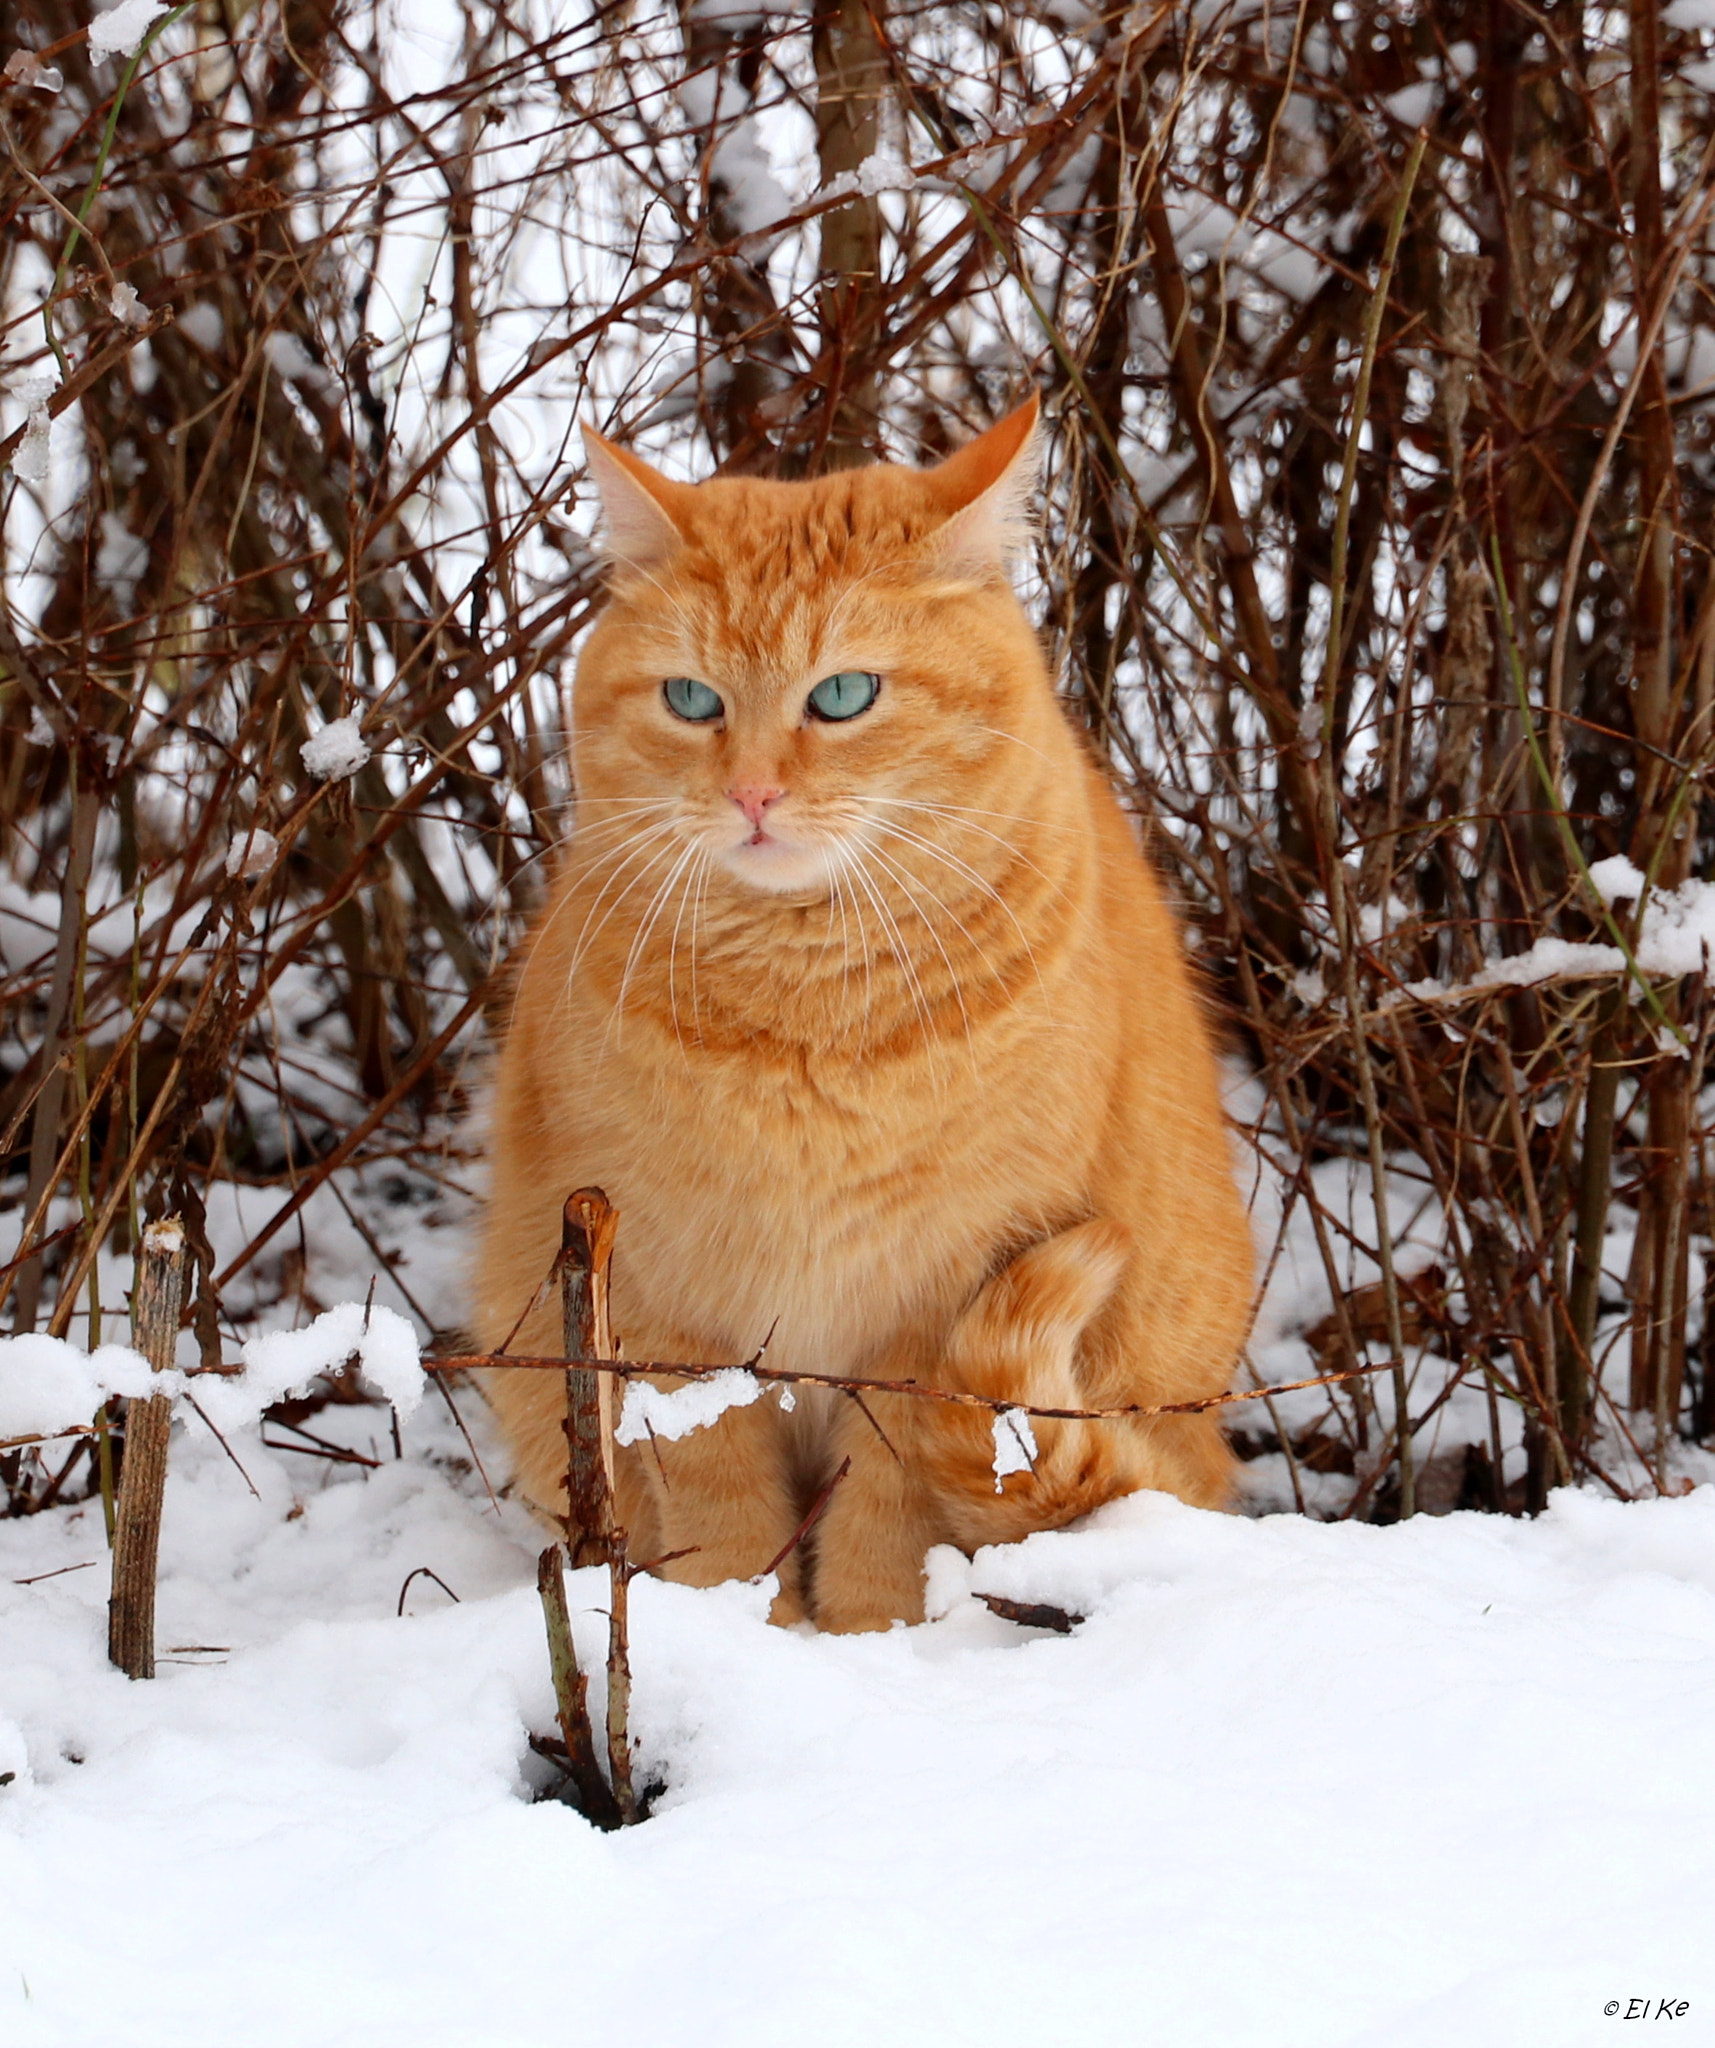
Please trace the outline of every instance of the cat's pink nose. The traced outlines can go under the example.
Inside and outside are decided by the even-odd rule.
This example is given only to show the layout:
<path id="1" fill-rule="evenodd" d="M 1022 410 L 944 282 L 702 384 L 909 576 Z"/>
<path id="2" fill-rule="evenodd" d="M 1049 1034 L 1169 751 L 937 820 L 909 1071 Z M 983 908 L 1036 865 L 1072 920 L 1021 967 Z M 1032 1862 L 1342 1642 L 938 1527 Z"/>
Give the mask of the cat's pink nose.
<path id="1" fill-rule="evenodd" d="M 760 830 L 766 809 L 785 794 L 780 788 L 756 782 L 733 785 L 727 793 L 753 827 Z"/>

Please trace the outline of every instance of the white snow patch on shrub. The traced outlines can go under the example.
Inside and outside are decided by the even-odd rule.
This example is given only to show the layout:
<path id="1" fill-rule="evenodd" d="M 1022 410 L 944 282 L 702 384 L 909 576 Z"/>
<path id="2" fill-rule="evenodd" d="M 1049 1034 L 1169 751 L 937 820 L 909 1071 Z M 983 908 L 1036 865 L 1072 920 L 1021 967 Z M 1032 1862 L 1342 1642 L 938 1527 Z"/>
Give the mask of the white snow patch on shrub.
<path id="1" fill-rule="evenodd" d="M 319 391 L 333 388 L 334 381 L 325 368 L 314 360 L 297 337 L 289 332 L 273 331 L 266 337 L 263 346 L 265 356 L 270 366 L 283 380 L 300 384 Z"/>
<path id="2" fill-rule="evenodd" d="M 154 1372 L 140 1353 L 124 1345 L 104 1345 L 91 1354 L 62 1339 L 32 1334 L 0 1339 L 0 1438 L 55 1435 L 88 1424 L 107 1398 L 166 1394 L 176 1401 L 190 1392 L 209 1421 L 224 1434 L 254 1425 L 272 1403 L 307 1392 L 317 1377 L 356 1362 L 364 1382 L 404 1418 L 416 1411 L 426 1384 L 415 1331 L 404 1317 L 385 1306 L 348 1302 L 324 1312 L 305 1328 L 253 1338 L 241 1346 L 239 1373 L 188 1375 L 176 1369 Z"/>
<path id="3" fill-rule="evenodd" d="M 150 315 L 134 287 L 124 281 L 116 282 L 109 300 L 109 309 L 115 320 L 124 325 L 141 327 L 147 325 Z"/>
<path id="4" fill-rule="evenodd" d="M 30 1436 L 48 1437 L 89 1424 L 108 1397 L 180 1392 L 184 1382 L 177 1372 L 154 1374 L 144 1356 L 126 1345 L 106 1344 L 91 1354 L 62 1339 L 39 1333 L 0 1338 L 0 1440 Z"/>
<path id="5" fill-rule="evenodd" d="M 183 310 L 178 319 L 179 330 L 198 348 L 210 353 L 217 351 L 224 344 L 225 326 L 218 308 L 209 301 L 198 301 Z"/>
<path id="6" fill-rule="evenodd" d="M 163 0 L 121 0 L 119 4 L 96 16 L 91 22 L 88 34 L 88 46 L 91 57 L 97 59 L 118 55 L 130 57 L 136 54 L 149 30 L 158 18 L 169 11 Z"/>
<path id="7" fill-rule="evenodd" d="M 224 863 L 224 872 L 231 878 L 248 878 L 266 873 L 273 867 L 280 854 L 279 842 L 273 835 L 259 826 L 252 826 L 247 832 L 235 837 L 229 846 Z"/>
<path id="8" fill-rule="evenodd" d="M 121 613 L 129 611 L 135 599 L 137 582 L 148 568 L 149 554 L 147 543 L 130 532 L 119 514 L 108 510 L 100 516 L 100 538 L 95 561 L 95 573 L 98 584 L 111 595 Z"/>
<path id="9" fill-rule="evenodd" d="M 1014 1474 L 1033 1470 L 1038 1451 L 1030 1417 L 1022 1411 L 1009 1409 L 998 1412 L 993 1416 L 993 1470 L 996 1494 L 1002 1493 L 1004 1479 Z"/>
<path id="10" fill-rule="evenodd" d="M 1394 117 L 1407 127 L 1416 128 L 1427 120 L 1439 99 L 1439 85 L 1427 80 L 1409 85 L 1385 97 L 1383 103 Z"/>
<path id="11" fill-rule="evenodd" d="M 1621 899 L 1636 901 L 1643 897 L 1647 877 L 1624 855 L 1616 855 L 1591 864 L 1590 877 L 1604 903 L 1610 905 Z"/>
<path id="12" fill-rule="evenodd" d="M 51 469 L 51 423 L 48 402 L 57 386 L 58 378 L 50 375 L 30 377 L 19 381 L 17 395 L 26 407 L 26 427 L 24 436 L 12 458 L 11 467 L 21 481 L 34 484 L 46 483 Z"/>
<path id="13" fill-rule="evenodd" d="M 729 1408 L 748 1406 L 759 1398 L 764 1387 L 748 1369 L 731 1367 L 670 1392 L 638 1380 L 628 1383 L 614 1441 L 622 1446 L 639 1442 L 651 1434 L 658 1439 L 677 1440 L 699 1429 L 713 1425 Z"/>
<path id="14" fill-rule="evenodd" d="M 370 749 L 362 737 L 358 718 L 348 716 L 331 722 L 301 746 L 300 755 L 306 771 L 318 780 L 342 780 L 356 774 L 370 758 Z"/>
<path id="15" fill-rule="evenodd" d="M 307 1392 L 320 1375 L 334 1373 L 355 1361 L 365 1384 L 395 1407 L 402 1419 L 416 1411 L 425 1385 L 416 1333 L 405 1317 L 383 1306 L 348 1302 L 327 1310 L 302 1329 L 271 1333 L 248 1341 L 241 1347 L 242 1373 L 232 1378 L 202 1377 L 195 1383 L 196 1400 L 211 1422 L 225 1433 L 254 1423 L 269 1405 Z"/>

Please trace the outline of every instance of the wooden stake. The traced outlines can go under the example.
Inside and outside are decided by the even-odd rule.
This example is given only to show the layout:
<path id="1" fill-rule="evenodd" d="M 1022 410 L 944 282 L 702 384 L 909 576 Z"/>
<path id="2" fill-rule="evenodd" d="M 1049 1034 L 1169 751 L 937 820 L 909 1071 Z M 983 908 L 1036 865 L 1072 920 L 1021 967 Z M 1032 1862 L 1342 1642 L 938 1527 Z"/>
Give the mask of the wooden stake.
<path id="1" fill-rule="evenodd" d="M 606 1563 L 610 1580 L 606 1732 L 612 1797 L 624 1826 L 639 1818 L 632 1777 L 629 1732 L 630 1679 L 628 1625 L 629 1566 L 626 1531 L 618 1524 L 613 1491 L 613 1376 L 585 1364 L 566 1368 L 568 1463 L 568 1544 L 574 1565 Z M 585 1187 L 568 1198 L 563 1214 L 561 1265 L 563 1336 L 567 1358 L 609 1361 L 615 1356 L 609 1306 L 609 1272 L 618 1218 L 602 1189 Z"/>
<path id="2" fill-rule="evenodd" d="M 609 1561 L 613 1526 L 611 1397 L 607 1376 L 584 1366 L 567 1366 L 566 1375 L 568 1461 L 568 1538 L 574 1567 Z M 561 1260 L 563 1336 L 568 1359 L 614 1357 L 608 1310 L 608 1275 L 618 1217 L 600 1188 L 585 1188 L 569 1197 L 564 1207 Z"/>
<path id="3" fill-rule="evenodd" d="M 115 1527 L 109 1618 L 109 1653 L 111 1662 L 133 1679 L 154 1677 L 154 1618 L 160 1524 L 168 1455 L 172 1403 L 166 1395 L 153 1395 L 130 1402 Z M 168 1218 L 145 1227 L 137 1260 L 133 1315 L 136 1344 L 157 1373 L 172 1367 L 185 1289 L 187 1250 L 185 1232 L 177 1218 Z"/>

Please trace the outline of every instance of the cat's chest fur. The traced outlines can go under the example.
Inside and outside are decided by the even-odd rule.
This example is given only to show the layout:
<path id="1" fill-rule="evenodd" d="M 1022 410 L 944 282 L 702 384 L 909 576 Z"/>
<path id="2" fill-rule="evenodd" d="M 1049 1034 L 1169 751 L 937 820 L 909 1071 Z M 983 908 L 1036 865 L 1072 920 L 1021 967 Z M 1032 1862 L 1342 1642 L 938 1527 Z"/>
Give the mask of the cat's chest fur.
<path id="1" fill-rule="evenodd" d="M 1056 1099 L 1076 1082 L 1044 1056 L 1051 1042 L 1040 1025 L 1006 1018 L 969 1044 L 886 1063 L 847 1054 L 778 1059 L 658 1058 L 656 1048 L 606 1058 L 563 1093 L 568 1145 L 621 1208 L 623 1252 L 615 1269 L 615 1319 L 633 1357 L 644 1340 L 699 1342 L 719 1357 L 745 1355 L 767 1339 L 772 1363 L 802 1369 L 853 1372 L 872 1360 L 903 1323 L 946 1314 L 971 1291 L 998 1247 L 1025 1229 L 1078 1212 L 1089 1163 Z M 1019 1145 L 1017 1131 L 995 1115 L 996 1091 L 1014 1088 L 1027 1072 L 1039 1100 L 1041 1143 Z"/>

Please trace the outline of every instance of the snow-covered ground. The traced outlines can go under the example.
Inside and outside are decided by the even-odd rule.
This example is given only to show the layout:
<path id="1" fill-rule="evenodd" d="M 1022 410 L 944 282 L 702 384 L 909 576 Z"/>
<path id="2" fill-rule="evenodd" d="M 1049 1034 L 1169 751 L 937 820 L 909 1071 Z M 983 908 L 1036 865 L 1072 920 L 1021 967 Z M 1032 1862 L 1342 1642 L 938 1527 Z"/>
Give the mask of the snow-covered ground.
<path id="1" fill-rule="evenodd" d="M 1568 1492 L 1536 1523 L 1467 1514 L 1391 1527 L 1210 1515 L 1146 1496 L 1013 1550 L 936 1558 L 930 1624 L 845 1640 L 769 1629 L 764 1589 L 636 1585 L 632 1613 L 640 1774 L 665 1786 L 645 1825 L 603 1836 L 562 1805 L 532 1802 L 527 1733 L 552 1727 L 532 1528 L 509 1502 L 492 1505 L 441 1405 L 429 1401 L 393 1449 L 385 1408 L 329 1407 L 303 1425 L 376 1461 L 349 1465 L 233 1441 L 258 1496 L 195 1423 L 175 1435 L 164 1535 L 157 1681 L 132 1684 L 105 1664 L 106 1551 L 98 1502 L 0 1524 L 0 1771 L 17 1773 L 0 1793 L 0 2039 L 10 2048 L 328 2048 L 347 2042 L 433 2048 L 818 2044 L 1212 2044 L 1212 2048 L 1609 2042 L 1631 2000 L 1689 2002 L 1671 2037 L 1715 2040 L 1715 1760 L 1715 1488 L 1630 1505 Z M 973 1590 L 1051 1602 L 1088 1618 L 1065 1637 L 992 1617 Z M 586 1656 L 599 1656 L 603 1581 L 571 1582 Z"/>

